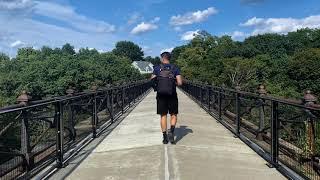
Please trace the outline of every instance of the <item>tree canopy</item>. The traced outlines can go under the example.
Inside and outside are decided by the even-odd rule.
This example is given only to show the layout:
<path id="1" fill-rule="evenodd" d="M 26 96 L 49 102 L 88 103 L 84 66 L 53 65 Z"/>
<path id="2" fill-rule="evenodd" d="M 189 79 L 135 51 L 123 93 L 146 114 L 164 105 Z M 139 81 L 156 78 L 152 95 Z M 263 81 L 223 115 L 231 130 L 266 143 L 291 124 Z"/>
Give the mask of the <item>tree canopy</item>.
<path id="1" fill-rule="evenodd" d="M 130 41 L 120 41 L 116 43 L 116 47 L 114 48 L 112 52 L 116 55 L 119 56 L 126 57 L 132 61 L 139 61 L 143 60 L 144 53 L 142 50 L 142 48 Z"/>
<path id="2" fill-rule="evenodd" d="M 239 84 L 243 90 L 255 91 L 259 84 L 263 84 L 267 86 L 269 93 L 280 96 L 289 97 L 296 97 L 300 98 L 305 90 L 311 90 L 318 95 L 320 95 L 319 77 L 320 61 L 319 55 L 320 49 L 320 29 L 302 29 L 295 32 L 291 32 L 286 35 L 274 34 L 267 34 L 251 36 L 241 42 L 232 40 L 230 36 L 217 37 L 203 31 L 187 44 L 175 48 L 172 52 L 172 56 L 175 62 L 180 66 L 183 76 L 187 79 L 206 82 L 220 86 L 223 85 L 233 88 Z"/>
<path id="3" fill-rule="evenodd" d="M 143 78 L 138 71 L 131 66 L 131 62 L 128 57 L 118 56 L 111 52 L 101 53 L 94 49 L 82 48 L 76 53 L 73 46 L 67 44 L 60 48 L 53 49 L 45 46 L 38 50 L 31 48 L 25 48 L 19 49 L 15 58 L 11 59 L 7 56 L 3 54 L 0 54 L 0 107 L 15 102 L 16 97 L 20 94 L 22 90 L 26 90 L 32 95 L 33 99 L 41 99 L 48 96 L 61 95 L 65 94 L 65 90 L 70 86 L 74 86 L 79 92 L 89 88 L 94 84 L 100 86 L 117 82 L 121 82 L 135 80 Z"/>

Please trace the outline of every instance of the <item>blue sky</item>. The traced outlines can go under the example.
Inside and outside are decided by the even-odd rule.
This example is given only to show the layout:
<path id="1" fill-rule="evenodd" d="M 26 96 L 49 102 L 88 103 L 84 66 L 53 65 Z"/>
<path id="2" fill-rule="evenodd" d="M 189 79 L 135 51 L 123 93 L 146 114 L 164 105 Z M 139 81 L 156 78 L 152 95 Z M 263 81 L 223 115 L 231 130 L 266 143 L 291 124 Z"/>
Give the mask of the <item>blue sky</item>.
<path id="1" fill-rule="evenodd" d="M 18 48 L 25 47 L 39 48 L 44 45 L 52 47 L 59 47 L 68 42 L 74 45 L 77 50 L 82 47 L 95 48 L 101 52 L 111 50 L 116 42 L 122 40 L 130 40 L 140 45 L 144 50 L 146 55 L 157 56 L 162 50 L 169 50 L 174 47 L 186 43 L 194 37 L 198 30 L 205 30 L 216 36 L 229 35 L 234 39 L 242 41 L 246 36 L 268 33 L 278 33 L 283 34 L 301 28 L 320 28 L 320 0 L 314 0 L 199 0 L 119 0 L 115 1 L 101 0 L 0 0 L 0 51 L 14 57 Z"/>

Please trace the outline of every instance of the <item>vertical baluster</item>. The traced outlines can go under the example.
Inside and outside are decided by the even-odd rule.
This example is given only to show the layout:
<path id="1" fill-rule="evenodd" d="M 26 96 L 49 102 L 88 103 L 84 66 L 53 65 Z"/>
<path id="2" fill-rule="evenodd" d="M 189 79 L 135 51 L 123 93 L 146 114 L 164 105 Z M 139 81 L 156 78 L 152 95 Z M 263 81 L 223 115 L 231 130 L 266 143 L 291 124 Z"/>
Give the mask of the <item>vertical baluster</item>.
<path id="1" fill-rule="evenodd" d="M 125 99 L 125 91 L 123 85 L 121 88 L 122 95 L 121 96 L 122 103 L 121 104 L 121 111 L 123 115 L 124 113 Z"/>
<path id="2" fill-rule="evenodd" d="M 115 122 L 114 121 L 114 112 L 113 114 L 114 108 L 114 99 L 113 95 L 114 97 L 113 88 L 111 88 L 110 91 L 110 109 L 111 123 Z"/>
<path id="3" fill-rule="evenodd" d="M 56 134 L 57 132 L 56 139 L 56 154 L 57 166 L 60 168 L 64 167 L 63 166 L 63 139 L 64 141 L 63 134 L 63 106 L 61 102 L 57 102 L 55 106 L 55 110 Z"/>
<path id="4" fill-rule="evenodd" d="M 70 137 L 71 135 L 71 140 L 74 141 L 75 141 L 76 135 L 76 131 L 74 127 L 75 123 L 74 116 L 74 110 L 71 99 L 67 105 L 68 119 L 68 128 L 69 128 L 71 132 L 69 133 L 71 133 Z M 67 96 L 69 97 L 74 96 L 75 91 L 73 87 L 69 86 L 69 87 L 66 91 Z"/>
<path id="5" fill-rule="evenodd" d="M 219 120 L 222 120 L 222 92 L 221 88 L 219 88 L 218 93 L 218 110 Z"/>
<path id="6" fill-rule="evenodd" d="M 198 96 L 199 94 L 198 99 L 199 100 L 201 105 L 202 105 L 202 91 L 201 86 L 198 85 Z"/>
<path id="7" fill-rule="evenodd" d="M 240 133 L 240 117 L 241 119 L 240 114 L 240 94 L 237 90 L 236 95 L 236 133 L 239 137 Z"/>
<path id="8" fill-rule="evenodd" d="M 211 89 L 208 85 L 207 88 L 207 102 L 209 113 L 211 109 L 211 104 L 210 106 L 211 102 L 210 104 L 211 100 Z"/>
<path id="9" fill-rule="evenodd" d="M 274 101 L 272 101 L 271 110 L 271 162 L 274 167 L 277 167 L 278 163 L 279 143 L 278 130 L 279 125 L 278 114 L 278 102 Z"/>
<path id="10" fill-rule="evenodd" d="M 136 85 L 133 85 L 132 90 L 133 88 L 133 103 L 137 102 L 135 101 L 136 99 Z"/>
<path id="11" fill-rule="evenodd" d="M 92 128 L 93 138 L 96 138 L 97 136 L 97 104 L 96 97 L 96 93 L 93 94 L 92 110 Z"/>

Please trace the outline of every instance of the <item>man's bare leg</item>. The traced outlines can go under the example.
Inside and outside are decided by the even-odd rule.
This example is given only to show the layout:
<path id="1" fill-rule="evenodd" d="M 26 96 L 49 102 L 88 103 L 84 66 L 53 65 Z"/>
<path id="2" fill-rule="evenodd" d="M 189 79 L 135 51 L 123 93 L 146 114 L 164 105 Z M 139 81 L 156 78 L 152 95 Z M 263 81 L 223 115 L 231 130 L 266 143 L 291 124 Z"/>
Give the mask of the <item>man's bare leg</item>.
<path id="1" fill-rule="evenodd" d="M 167 134 L 167 114 L 163 115 L 161 115 L 161 119 L 160 121 L 162 122 L 160 122 L 163 135 L 163 144 L 167 144 L 168 143 Z"/>
<path id="2" fill-rule="evenodd" d="M 171 125 L 169 135 L 169 141 L 172 143 L 170 144 L 175 144 L 174 136 L 174 132 L 177 121 L 177 115 L 175 114 L 171 114 L 170 125 Z"/>
<path id="3" fill-rule="evenodd" d="M 174 126 L 175 128 L 177 121 L 177 115 L 175 114 L 171 114 L 171 117 L 170 122 L 171 126 Z"/>
<path id="4" fill-rule="evenodd" d="M 161 126 L 162 132 L 168 131 L 167 130 L 167 115 L 165 114 L 166 115 L 161 115 Z"/>

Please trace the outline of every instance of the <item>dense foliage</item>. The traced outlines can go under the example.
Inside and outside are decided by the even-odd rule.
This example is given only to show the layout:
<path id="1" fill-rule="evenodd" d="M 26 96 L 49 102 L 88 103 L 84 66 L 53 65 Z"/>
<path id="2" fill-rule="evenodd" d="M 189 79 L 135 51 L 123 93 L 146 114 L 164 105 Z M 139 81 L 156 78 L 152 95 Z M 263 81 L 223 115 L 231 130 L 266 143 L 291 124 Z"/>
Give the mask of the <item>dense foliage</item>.
<path id="1" fill-rule="evenodd" d="M 100 86 L 117 82 L 134 80 L 142 78 L 139 72 L 131 66 L 131 62 L 127 57 L 119 56 L 109 52 L 105 53 L 99 53 L 97 50 L 81 49 L 76 53 L 74 49 L 69 43 L 60 48 L 52 49 L 48 47 L 43 47 L 39 50 L 28 48 L 19 49 L 16 57 L 10 60 L 5 54 L 0 54 L 0 107 L 14 102 L 18 94 L 23 90 L 27 90 L 32 95 L 33 99 L 41 99 L 47 96 L 60 95 L 64 94 L 68 86 L 73 86 L 79 91 L 87 89 L 94 84 Z"/>
<path id="2" fill-rule="evenodd" d="M 116 48 L 112 51 L 114 54 L 118 56 L 125 57 L 129 58 L 129 60 L 134 61 L 139 61 L 143 60 L 144 53 L 142 50 L 142 48 L 132 42 L 128 41 L 120 41 L 116 43 Z"/>
<path id="3" fill-rule="evenodd" d="M 144 62 L 145 61 L 151 62 L 153 65 L 159 65 L 161 62 L 159 57 L 154 57 L 154 58 L 150 56 L 148 56 L 144 58 Z"/>
<path id="4" fill-rule="evenodd" d="M 188 44 L 175 48 L 172 53 L 173 58 L 173 62 L 179 65 L 185 78 L 197 81 L 207 82 L 215 85 L 231 87 L 240 86 L 242 90 L 255 91 L 259 84 L 265 84 L 269 93 L 279 96 L 300 98 L 304 90 L 311 90 L 319 96 L 320 92 L 320 30 L 316 29 L 302 29 L 295 32 L 291 32 L 286 35 L 272 34 L 268 34 L 253 36 L 249 37 L 242 42 L 234 41 L 228 36 L 217 37 L 203 31 Z"/>
<path id="5" fill-rule="evenodd" d="M 187 44 L 174 48 L 172 52 L 172 63 L 176 63 L 181 69 L 182 74 L 185 78 L 217 85 L 231 87 L 240 86 L 243 90 L 254 91 L 259 84 L 266 84 L 269 93 L 280 96 L 289 97 L 301 97 L 301 93 L 308 89 L 320 96 L 320 29 L 302 29 L 295 32 L 291 32 L 285 35 L 273 34 L 267 34 L 248 37 L 242 42 L 234 41 L 228 36 L 217 37 L 203 31 L 195 38 Z M 111 52 L 101 53 L 94 49 L 80 49 L 77 53 L 69 43 L 60 48 L 43 47 L 38 50 L 27 48 L 19 49 L 16 57 L 11 59 L 4 54 L 0 54 L 0 107 L 14 102 L 18 94 L 23 90 L 29 91 L 35 100 L 50 96 L 64 94 L 67 86 L 73 86 L 80 91 L 89 88 L 93 83 L 101 86 L 116 82 L 144 78 L 131 65 L 132 61 L 141 60 L 148 61 L 156 65 L 160 63 L 160 58 L 148 56 L 143 58 L 144 54 L 141 47 L 129 41 L 119 41 Z"/>

